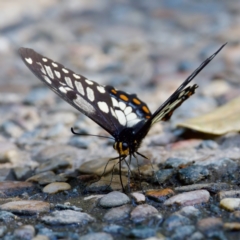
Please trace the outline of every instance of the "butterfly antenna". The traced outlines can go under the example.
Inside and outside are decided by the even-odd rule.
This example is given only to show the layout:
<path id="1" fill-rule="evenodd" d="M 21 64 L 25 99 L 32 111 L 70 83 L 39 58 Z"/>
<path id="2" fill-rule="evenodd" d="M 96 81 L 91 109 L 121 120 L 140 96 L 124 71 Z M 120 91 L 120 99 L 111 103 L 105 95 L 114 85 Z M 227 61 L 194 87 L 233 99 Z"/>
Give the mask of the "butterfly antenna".
<path id="1" fill-rule="evenodd" d="M 114 138 L 105 136 L 97 135 L 80 133 L 75 132 L 73 128 L 71 128 L 71 132 L 75 135 L 82 136 L 94 136 L 104 138 L 115 140 Z"/>

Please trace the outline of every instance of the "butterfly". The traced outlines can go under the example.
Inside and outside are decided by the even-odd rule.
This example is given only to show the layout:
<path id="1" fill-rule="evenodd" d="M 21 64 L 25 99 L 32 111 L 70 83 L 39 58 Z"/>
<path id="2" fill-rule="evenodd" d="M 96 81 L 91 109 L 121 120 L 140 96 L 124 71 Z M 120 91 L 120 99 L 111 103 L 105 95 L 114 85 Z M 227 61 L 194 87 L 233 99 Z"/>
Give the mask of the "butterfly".
<path id="1" fill-rule="evenodd" d="M 121 169 L 121 165 L 124 160 L 129 167 L 125 157 L 130 157 L 129 163 L 133 155 L 136 159 L 136 154 L 146 157 L 138 152 L 141 143 L 153 125 L 160 121 L 165 121 L 169 120 L 173 112 L 177 108 L 186 100 L 196 92 L 197 85 L 187 86 L 200 71 L 217 55 L 226 44 L 224 44 L 212 55 L 203 62 L 177 89 L 152 115 L 146 103 L 139 99 L 136 94 L 129 94 L 123 91 L 118 90 L 109 85 L 103 86 L 78 74 L 58 63 L 28 48 L 20 48 L 19 53 L 23 61 L 30 70 L 53 91 L 71 105 L 91 119 L 108 132 L 115 140 L 113 147 L 118 152 L 118 157 L 109 160 L 118 159 L 120 180 L 123 188 Z"/>

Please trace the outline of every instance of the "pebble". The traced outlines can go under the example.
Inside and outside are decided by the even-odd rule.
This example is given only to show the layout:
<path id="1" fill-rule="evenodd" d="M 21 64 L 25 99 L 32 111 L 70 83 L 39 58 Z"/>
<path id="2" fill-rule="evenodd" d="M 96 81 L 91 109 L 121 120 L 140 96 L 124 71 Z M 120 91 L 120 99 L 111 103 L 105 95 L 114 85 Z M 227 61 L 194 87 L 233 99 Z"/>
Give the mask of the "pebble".
<path id="1" fill-rule="evenodd" d="M 7 196 L 15 196 L 20 194 L 24 192 L 24 191 L 31 190 L 35 187 L 34 186 L 33 184 L 28 182 L 12 181 L 3 181 L 5 182 L 0 182 L 0 192 Z"/>
<path id="2" fill-rule="evenodd" d="M 173 176 L 176 171 L 175 169 L 164 169 L 157 171 L 155 174 L 154 182 L 156 182 L 160 184 L 164 183 L 167 180 L 171 177 Z"/>
<path id="3" fill-rule="evenodd" d="M 53 194 L 55 194 L 59 192 L 64 191 L 71 189 L 71 187 L 68 183 L 62 182 L 53 182 L 55 183 L 51 183 L 45 186 L 42 190 L 44 193 Z"/>
<path id="4" fill-rule="evenodd" d="M 178 176 L 180 180 L 183 184 L 192 184 L 197 182 L 203 179 L 204 179 L 210 175 L 210 173 L 208 169 L 205 166 L 194 165 L 181 169 L 178 170 Z"/>
<path id="5" fill-rule="evenodd" d="M 31 215 L 41 213 L 46 213 L 50 211 L 50 204 L 46 202 L 41 201 L 29 200 L 23 200 L 21 201 L 14 201 L 10 202 L 0 205 L 0 209 L 5 211 L 9 211 L 15 213 L 27 215 Z"/>
<path id="6" fill-rule="evenodd" d="M 172 215 L 168 217 L 167 217 L 164 222 L 163 225 L 164 228 L 169 232 L 173 231 L 177 228 L 181 226 L 190 225 L 191 225 L 191 223 L 190 219 L 184 216 L 180 215 Z"/>
<path id="7" fill-rule="evenodd" d="M 136 192 L 131 193 L 130 195 L 134 200 L 136 204 L 141 204 L 146 202 L 146 198 L 145 195 L 141 194 L 143 193 Z"/>
<path id="8" fill-rule="evenodd" d="M 224 223 L 223 226 L 225 230 L 234 231 L 239 231 L 240 229 L 240 223 L 238 222 L 226 222 L 228 223 Z"/>
<path id="9" fill-rule="evenodd" d="M 20 239 L 29 240 L 33 239 L 33 238 L 35 235 L 35 230 L 33 226 L 31 225 L 24 225 L 22 226 L 17 229 L 15 229 L 13 234 L 15 238 Z"/>
<path id="10" fill-rule="evenodd" d="M 0 220 L 2 220 L 2 221 L 7 223 L 17 219 L 18 217 L 10 212 L 6 211 L 0 211 Z"/>
<path id="11" fill-rule="evenodd" d="M 130 216 L 131 206 L 127 205 L 123 205 L 123 206 L 113 208 L 107 211 L 103 218 L 106 221 L 111 222 L 120 221 L 129 217 Z"/>
<path id="12" fill-rule="evenodd" d="M 7 169 L 4 168 L 0 169 L 0 181 L 6 181 L 9 177 L 11 173 L 11 169 Z"/>
<path id="13" fill-rule="evenodd" d="M 225 209 L 229 211 L 231 211 L 240 210 L 240 198 L 225 198 L 221 200 L 220 203 L 220 207 Z"/>
<path id="14" fill-rule="evenodd" d="M 225 198 L 236 198 L 240 196 L 240 190 L 231 190 L 229 191 L 220 191 L 218 194 L 218 199 L 221 200 Z"/>
<path id="15" fill-rule="evenodd" d="M 100 206 L 105 207 L 115 207 L 123 205 L 129 203 L 130 201 L 129 197 L 125 194 L 120 192 L 114 191 L 113 191 L 101 198 L 99 202 Z"/>
<path id="16" fill-rule="evenodd" d="M 114 239 L 110 234 L 102 232 L 97 232 L 99 233 L 90 233 L 83 236 L 79 237 L 79 240 L 112 240 Z"/>
<path id="17" fill-rule="evenodd" d="M 133 209 L 130 215 L 131 215 L 131 220 L 135 222 L 136 223 L 144 221 L 145 219 L 150 217 L 156 214 L 158 214 L 158 210 L 154 207 L 150 205 L 146 204 L 141 204 L 143 205 L 139 205 Z"/>
<path id="18" fill-rule="evenodd" d="M 14 173 L 15 176 L 17 180 L 24 180 L 30 177 L 30 176 L 32 172 L 31 168 L 27 166 L 23 167 L 16 167 L 13 169 Z"/>
<path id="19" fill-rule="evenodd" d="M 158 202 L 163 202 L 170 197 L 174 195 L 174 191 L 171 189 L 167 188 L 165 189 L 161 189 L 147 190 L 145 194 L 146 194 L 147 197 L 154 200 Z"/>
<path id="20" fill-rule="evenodd" d="M 208 202 L 210 197 L 210 195 L 208 191 L 204 190 L 197 190 L 195 191 L 194 191 L 178 194 L 170 198 L 164 202 L 165 207 L 166 206 L 170 206 L 174 204 L 183 205 L 181 206 L 193 205 Z"/>
<path id="21" fill-rule="evenodd" d="M 79 137 L 79 136 L 75 137 L 71 137 L 69 140 L 68 145 L 70 145 L 78 148 L 87 149 L 90 143 L 91 142 L 86 139 L 87 138 L 83 139 Z"/>
<path id="22" fill-rule="evenodd" d="M 129 231 L 127 231 L 123 233 L 126 237 L 136 239 L 147 239 L 151 237 L 156 235 L 156 229 L 153 229 L 149 227 L 142 227 L 140 228 L 134 228 Z"/>
<path id="23" fill-rule="evenodd" d="M 41 235 L 40 234 L 36 235 L 36 236 L 31 239 L 33 240 L 50 240 L 50 238 L 44 235 Z"/>
<path id="24" fill-rule="evenodd" d="M 198 221 L 197 224 L 197 228 L 204 234 L 208 234 L 210 232 L 216 231 L 221 229 L 223 225 L 222 219 L 220 218 L 212 217 L 208 217 L 210 218 L 205 218 Z"/>
<path id="25" fill-rule="evenodd" d="M 0 226 L 0 237 L 2 237 L 6 234 L 7 230 L 7 227 L 5 226 Z"/>
<path id="26" fill-rule="evenodd" d="M 194 184 L 186 186 L 176 187 L 174 190 L 177 192 L 185 192 L 197 190 L 204 189 L 209 191 L 210 192 L 214 193 L 218 193 L 220 190 L 232 188 L 230 187 L 232 186 L 226 183 L 201 183 L 199 184 Z"/>
<path id="27" fill-rule="evenodd" d="M 43 172 L 35 175 L 27 179 L 28 182 L 35 182 L 41 185 L 43 185 L 55 182 L 57 181 L 62 182 L 66 181 L 66 178 L 62 177 L 64 176 L 56 175 L 54 172 L 50 171 L 46 171 L 48 172 Z"/>
<path id="28" fill-rule="evenodd" d="M 213 149 L 213 150 L 218 148 L 218 146 L 217 142 L 216 142 L 212 140 L 206 140 L 202 141 L 199 145 L 198 148 L 203 149 Z"/>
<path id="29" fill-rule="evenodd" d="M 191 236 L 195 230 L 195 226 L 191 225 L 188 225 L 184 226 L 180 226 L 175 229 L 173 234 L 171 235 L 171 239 L 176 240 L 184 240 Z"/>
<path id="30" fill-rule="evenodd" d="M 70 206 L 69 204 L 65 203 L 63 204 L 57 204 L 56 203 L 55 208 L 62 210 L 71 210 L 78 211 L 82 211 L 82 208 L 81 208 L 74 206 Z"/>
<path id="31" fill-rule="evenodd" d="M 45 223 L 50 225 L 54 225 L 65 224 L 63 225 L 70 224 L 77 224 L 82 225 L 90 223 L 95 221 L 95 219 L 93 217 L 86 213 L 70 210 L 64 210 L 60 211 L 56 211 L 52 212 L 50 216 L 44 216 L 40 219 Z"/>
<path id="32" fill-rule="evenodd" d="M 7 141 L 0 141 L 0 163 L 4 163 L 8 162 L 9 159 L 7 157 L 8 154 L 7 154 L 9 151 L 16 150 L 16 148 L 15 144 L 12 143 Z"/>
<path id="33" fill-rule="evenodd" d="M 196 218 L 200 217 L 201 213 L 200 210 L 192 206 L 186 206 L 182 208 L 179 211 L 174 213 L 175 214 L 180 214 L 187 217 L 192 218 Z"/>

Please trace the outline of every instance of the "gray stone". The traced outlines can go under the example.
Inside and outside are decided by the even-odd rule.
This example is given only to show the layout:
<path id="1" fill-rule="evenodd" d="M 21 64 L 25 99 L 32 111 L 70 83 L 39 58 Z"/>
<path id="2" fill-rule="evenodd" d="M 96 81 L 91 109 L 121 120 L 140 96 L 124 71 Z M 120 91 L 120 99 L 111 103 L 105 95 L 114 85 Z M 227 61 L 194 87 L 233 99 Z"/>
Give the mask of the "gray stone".
<path id="1" fill-rule="evenodd" d="M 47 224 L 51 225 L 68 224 L 76 224 L 83 225 L 95 221 L 95 219 L 91 216 L 89 214 L 77 211 L 69 210 L 64 210 L 60 211 L 56 211 L 52 212 L 50 216 L 45 216 L 40 219 Z"/>
<path id="2" fill-rule="evenodd" d="M 104 216 L 103 219 L 106 221 L 112 222 L 117 221 L 119 221 L 129 217 L 130 216 L 130 212 L 131 208 L 129 205 L 124 205 L 122 206 L 110 209 Z"/>
<path id="3" fill-rule="evenodd" d="M 125 194 L 121 193 L 117 191 L 114 191 L 110 193 L 101 198 L 99 202 L 100 206 L 105 207 L 115 207 L 123 205 L 129 203 L 130 201 L 129 197 Z"/>
<path id="4" fill-rule="evenodd" d="M 20 239 L 29 240 L 33 239 L 33 238 L 35 235 L 35 230 L 33 226 L 31 225 L 24 225 L 22 226 L 17 229 L 15 229 L 13 234 L 15 238 Z"/>
<path id="5" fill-rule="evenodd" d="M 80 237 L 79 240 L 113 240 L 113 238 L 110 234 L 102 232 L 97 232 L 99 233 L 90 233 L 86 235 Z"/>

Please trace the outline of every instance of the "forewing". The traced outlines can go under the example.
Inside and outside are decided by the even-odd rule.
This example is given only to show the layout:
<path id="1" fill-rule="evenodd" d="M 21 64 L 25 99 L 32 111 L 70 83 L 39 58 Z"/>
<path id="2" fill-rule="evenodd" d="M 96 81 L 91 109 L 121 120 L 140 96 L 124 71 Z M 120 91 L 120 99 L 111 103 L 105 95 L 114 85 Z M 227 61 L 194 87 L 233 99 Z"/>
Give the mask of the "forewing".
<path id="1" fill-rule="evenodd" d="M 20 48 L 19 52 L 22 59 L 27 66 L 38 78 L 49 86 L 51 90 L 52 90 L 71 105 L 90 118 L 98 124 L 113 136 L 123 127 L 118 119 L 114 113 L 112 100 L 110 95 L 105 89 L 105 87 L 100 85 L 93 81 L 91 81 L 81 75 L 75 73 L 69 69 L 58 63 L 35 52 L 34 50 L 26 48 Z"/>

